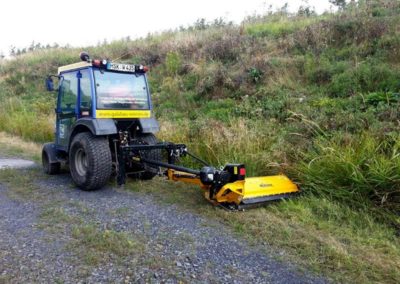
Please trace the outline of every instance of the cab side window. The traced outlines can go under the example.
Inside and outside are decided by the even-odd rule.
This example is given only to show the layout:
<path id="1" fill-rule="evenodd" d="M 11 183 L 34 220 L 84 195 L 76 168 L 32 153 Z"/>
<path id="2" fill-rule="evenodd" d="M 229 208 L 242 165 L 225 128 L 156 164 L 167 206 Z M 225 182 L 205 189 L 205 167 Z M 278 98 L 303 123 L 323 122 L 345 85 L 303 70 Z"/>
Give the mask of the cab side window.
<path id="1" fill-rule="evenodd" d="M 74 112 L 76 107 L 77 99 L 78 83 L 77 72 L 71 72 L 69 73 L 63 74 L 63 78 L 61 86 L 61 111 L 66 112 Z"/>
<path id="2" fill-rule="evenodd" d="M 80 108 L 83 109 L 90 109 L 91 107 L 91 90 L 90 71 L 87 69 L 79 71 L 81 72 L 80 85 L 81 93 L 81 97 Z"/>

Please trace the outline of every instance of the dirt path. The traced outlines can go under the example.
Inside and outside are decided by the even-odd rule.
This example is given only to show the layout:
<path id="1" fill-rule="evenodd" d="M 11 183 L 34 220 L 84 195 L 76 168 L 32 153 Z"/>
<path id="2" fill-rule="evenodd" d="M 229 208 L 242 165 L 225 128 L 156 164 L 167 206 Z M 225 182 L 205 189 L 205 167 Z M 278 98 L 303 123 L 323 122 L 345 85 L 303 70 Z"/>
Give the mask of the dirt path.
<path id="1" fill-rule="evenodd" d="M 164 205 L 157 202 L 149 195 L 110 187 L 94 192 L 86 192 L 78 190 L 74 187 L 68 173 L 46 178 L 37 168 L 17 172 L 8 170 L 8 184 L 0 179 L 0 257 L 0 282 L 97 283 L 159 283 L 195 282 L 254 283 L 325 283 L 325 281 L 300 272 L 294 266 L 276 261 L 261 250 L 239 239 L 225 226 L 201 216 L 181 211 L 175 206 Z M 13 173 L 16 179 L 19 174 L 25 178 L 12 180 Z"/>
<path id="2" fill-rule="evenodd" d="M 16 158 L 0 158 L 0 169 L 9 168 L 26 168 L 31 167 L 35 165 L 34 162 L 28 160 Z"/>

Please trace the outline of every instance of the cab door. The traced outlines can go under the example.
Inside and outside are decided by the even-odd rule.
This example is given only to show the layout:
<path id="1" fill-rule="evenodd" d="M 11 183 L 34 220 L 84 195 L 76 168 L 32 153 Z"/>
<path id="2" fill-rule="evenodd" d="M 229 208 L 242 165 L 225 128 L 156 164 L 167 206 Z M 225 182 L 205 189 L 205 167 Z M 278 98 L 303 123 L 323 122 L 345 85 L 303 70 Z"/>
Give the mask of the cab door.
<path id="1" fill-rule="evenodd" d="M 69 140 L 69 136 L 72 124 L 76 121 L 79 109 L 77 106 L 78 96 L 78 77 L 80 73 L 77 71 L 70 72 L 61 74 L 61 79 L 58 97 L 57 107 L 56 116 L 57 114 L 56 137 L 56 144 L 66 151 L 68 146 Z"/>
<path id="2" fill-rule="evenodd" d="M 91 69 L 87 68 L 88 69 L 82 69 L 78 75 L 79 83 L 79 96 L 78 96 L 80 101 L 79 106 L 79 117 L 83 117 L 92 116 L 93 107 L 92 94 L 93 93 L 92 88 L 92 81 L 93 81 L 91 76 L 92 72 Z"/>

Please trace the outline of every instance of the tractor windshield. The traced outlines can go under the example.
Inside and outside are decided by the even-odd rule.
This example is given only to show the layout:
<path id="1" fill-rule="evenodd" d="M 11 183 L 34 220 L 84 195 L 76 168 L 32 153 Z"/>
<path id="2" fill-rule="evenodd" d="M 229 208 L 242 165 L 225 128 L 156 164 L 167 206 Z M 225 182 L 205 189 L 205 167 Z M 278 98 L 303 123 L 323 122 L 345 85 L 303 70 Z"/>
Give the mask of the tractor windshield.
<path id="1" fill-rule="evenodd" d="M 97 99 L 97 109 L 149 109 L 149 103 L 147 86 L 144 74 L 139 74 L 119 73 L 106 71 L 94 70 Z"/>

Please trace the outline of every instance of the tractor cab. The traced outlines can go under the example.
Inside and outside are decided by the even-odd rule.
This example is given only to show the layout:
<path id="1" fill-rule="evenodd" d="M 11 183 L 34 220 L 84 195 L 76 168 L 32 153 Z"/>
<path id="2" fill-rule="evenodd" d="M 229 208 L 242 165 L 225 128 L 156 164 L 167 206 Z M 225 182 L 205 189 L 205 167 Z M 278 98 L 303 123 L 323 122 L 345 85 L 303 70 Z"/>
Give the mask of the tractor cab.
<path id="1" fill-rule="evenodd" d="M 54 90 L 53 77 L 58 78 L 56 114 L 56 122 L 55 141 L 44 145 L 42 155 L 44 171 L 50 174 L 57 174 L 62 163 L 69 164 L 72 176 L 76 184 L 82 188 L 90 190 L 103 185 L 109 179 L 112 169 L 117 170 L 118 158 L 120 145 L 133 144 L 153 144 L 158 143 L 154 135 L 159 129 L 158 123 L 152 115 L 152 104 L 146 74 L 148 70 L 147 66 L 112 62 L 108 60 L 92 60 L 87 53 L 83 52 L 80 56 L 83 61 L 58 68 L 58 75 L 51 75 L 46 80 L 46 86 L 49 91 Z M 123 165 L 132 173 L 140 173 L 141 177 L 149 179 L 155 176 L 157 171 L 152 168 L 130 161 Z M 95 165 L 89 164 L 92 159 L 99 160 L 103 159 L 101 169 L 95 169 Z M 158 159 L 159 151 L 148 152 Z"/>
<path id="2" fill-rule="evenodd" d="M 67 151 L 69 146 L 71 133 L 79 120 L 113 119 L 117 122 L 129 119 L 151 119 L 152 104 L 146 76 L 147 67 L 140 65 L 135 65 L 115 63 L 105 60 L 94 60 L 92 61 L 85 61 L 61 67 L 58 70 L 59 85 L 58 92 L 56 112 L 56 137 L 55 145 L 61 150 Z M 153 125 L 157 128 L 156 122 L 152 119 Z"/>

